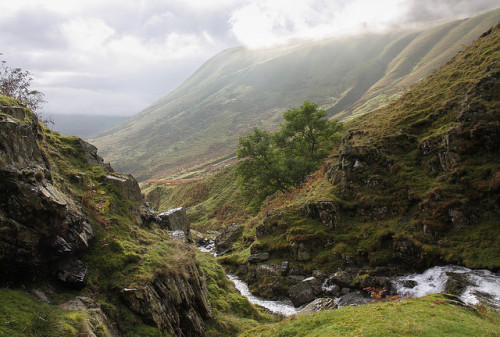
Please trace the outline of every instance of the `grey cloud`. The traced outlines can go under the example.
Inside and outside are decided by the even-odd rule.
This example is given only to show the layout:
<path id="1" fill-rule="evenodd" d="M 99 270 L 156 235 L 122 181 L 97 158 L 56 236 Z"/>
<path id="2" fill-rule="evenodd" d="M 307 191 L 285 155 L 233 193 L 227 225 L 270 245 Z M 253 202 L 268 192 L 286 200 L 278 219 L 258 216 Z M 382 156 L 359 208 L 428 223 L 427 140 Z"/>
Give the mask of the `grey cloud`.
<path id="1" fill-rule="evenodd" d="M 57 24 L 62 20 L 61 16 L 51 12 L 46 11 L 42 9 L 36 10 L 26 10 L 18 12 L 15 16 L 10 17 L 0 22 L 0 31 L 2 32 L 0 40 L 3 46 L 9 46 L 13 48 L 45 49 L 64 48 L 64 42 L 57 38 Z"/>

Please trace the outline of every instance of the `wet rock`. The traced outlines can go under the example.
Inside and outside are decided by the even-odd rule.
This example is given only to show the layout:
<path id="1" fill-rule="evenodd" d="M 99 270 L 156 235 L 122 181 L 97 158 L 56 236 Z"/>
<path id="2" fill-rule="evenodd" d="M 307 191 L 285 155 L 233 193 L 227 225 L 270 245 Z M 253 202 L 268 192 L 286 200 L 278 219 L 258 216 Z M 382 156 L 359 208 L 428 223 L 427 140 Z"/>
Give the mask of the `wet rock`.
<path id="1" fill-rule="evenodd" d="M 305 279 L 301 282 L 306 283 L 308 283 L 311 287 L 315 296 L 319 296 L 322 292 L 322 285 L 320 280 L 319 280 L 315 277 L 310 277 Z"/>
<path id="2" fill-rule="evenodd" d="M 342 288 L 343 287 L 352 287 L 352 282 L 354 278 L 354 275 L 346 271 L 339 271 L 325 280 L 325 284 L 327 287 L 335 285 L 337 285 Z"/>
<path id="3" fill-rule="evenodd" d="M 185 209 L 181 207 L 173 209 L 171 209 L 165 212 L 159 214 L 159 218 L 161 219 L 160 224 L 161 227 L 166 228 L 171 231 L 183 231 L 184 235 L 187 240 L 191 240 L 190 234 L 190 223 L 187 216 Z"/>
<path id="4" fill-rule="evenodd" d="M 312 286 L 309 282 L 305 282 L 303 281 L 290 288 L 289 293 L 289 297 L 293 304 L 293 305 L 297 307 L 310 302 L 314 300 L 315 296 L 313 291 Z"/>
<path id="5" fill-rule="evenodd" d="M 198 245 L 206 246 L 209 242 L 209 238 L 208 240 L 207 236 L 200 232 L 192 229 L 190 229 L 190 236 L 193 241 Z"/>
<path id="6" fill-rule="evenodd" d="M 185 234 L 182 230 L 177 230 L 173 231 L 168 231 L 168 234 L 172 239 L 180 241 L 186 243 L 188 242 L 187 238 Z"/>
<path id="7" fill-rule="evenodd" d="M 266 252 L 262 253 L 259 253 L 250 255 L 247 260 L 248 260 L 249 263 L 258 263 L 266 261 L 269 259 L 269 254 Z"/>
<path id="8" fill-rule="evenodd" d="M 418 284 L 419 283 L 414 280 L 402 280 L 401 283 L 402 286 L 406 288 L 411 289 L 415 288 Z"/>
<path id="9" fill-rule="evenodd" d="M 338 285 L 334 284 L 332 285 L 326 286 L 328 285 L 323 285 L 322 290 L 324 295 L 328 296 L 337 297 L 339 296 L 341 292 L 341 288 Z"/>
<path id="10" fill-rule="evenodd" d="M 235 223 L 232 223 L 221 231 L 221 233 L 216 237 L 215 242 L 216 252 L 220 255 L 226 254 L 232 250 L 233 243 L 240 237 L 243 232 L 244 228 L 242 226 Z"/>
<path id="11" fill-rule="evenodd" d="M 300 311 L 298 315 L 301 316 L 301 315 L 305 315 L 325 310 L 329 310 L 338 308 L 337 304 L 335 303 L 335 299 L 331 298 L 317 298 L 306 306 Z"/>
<path id="12" fill-rule="evenodd" d="M 460 295 L 464 292 L 467 287 L 475 285 L 467 279 L 466 274 L 462 273 L 446 272 L 447 278 L 445 285 L 445 292 L 451 294 L 456 295 Z"/>

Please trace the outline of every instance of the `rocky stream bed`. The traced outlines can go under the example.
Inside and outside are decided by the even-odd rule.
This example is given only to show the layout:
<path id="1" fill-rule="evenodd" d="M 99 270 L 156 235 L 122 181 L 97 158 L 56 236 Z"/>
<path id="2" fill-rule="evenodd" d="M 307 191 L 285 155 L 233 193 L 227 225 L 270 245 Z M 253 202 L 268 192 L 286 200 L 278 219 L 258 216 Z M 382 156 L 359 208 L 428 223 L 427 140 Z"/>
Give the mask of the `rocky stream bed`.
<path id="1" fill-rule="evenodd" d="M 387 283 L 386 295 L 403 297 L 420 297 L 435 293 L 448 293 L 456 296 L 457 300 L 466 305 L 485 305 L 500 312 L 500 274 L 485 270 L 474 270 L 460 266 L 447 265 L 431 267 L 422 273 L 407 274 L 402 276 L 383 278 Z M 342 290 L 340 286 L 342 283 L 341 279 L 347 275 L 341 271 L 322 279 L 320 291 L 316 291 L 317 295 L 313 300 L 295 307 L 290 299 L 271 300 L 262 298 L 254 295 L 250 292 L 248 284 L 235 275 L 227 274 L 228 278 L 233 281 L 237 290 L 252 303 L 263 307 L 275 314 L 286 316 L 297 314 L 305 314 L 327 309 L 333 309 L 345 306 L 367 304 L 375 299 L 368 297 L 366 292 L 357 290 L 353 291 Z M 207 241 L 205 245 L 197 247 L 202 251 L 216 255 L 213 241 Z M 304 279 L 301 283 L 312 284 L 319 280 L 312 277 Z"/>

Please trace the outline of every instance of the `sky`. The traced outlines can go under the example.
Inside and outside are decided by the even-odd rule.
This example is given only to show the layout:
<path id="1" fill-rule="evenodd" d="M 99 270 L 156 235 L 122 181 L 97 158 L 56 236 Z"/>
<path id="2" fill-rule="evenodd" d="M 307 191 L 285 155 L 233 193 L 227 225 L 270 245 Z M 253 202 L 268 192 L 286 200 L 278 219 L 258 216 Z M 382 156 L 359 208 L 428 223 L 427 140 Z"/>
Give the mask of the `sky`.
<path id="1" fill-rule="evenodd" d="M 382 31 L 398 27 L 413 27 L 452 19 L 468 17 L 500 6 L 500 0 L 236 0 L 0 0 L 0 58 L 11 68 L 19 67 L 30 72 L 33 78 L 32 88 L 44 92 L 46 102 L 44 113 L 132 116 L 177 87 L 210 58 L 225 49 L 241 45 L 251 48 L 266 48 L 304 39 L 315 39 L 361 33 L 367 31 Z"/>

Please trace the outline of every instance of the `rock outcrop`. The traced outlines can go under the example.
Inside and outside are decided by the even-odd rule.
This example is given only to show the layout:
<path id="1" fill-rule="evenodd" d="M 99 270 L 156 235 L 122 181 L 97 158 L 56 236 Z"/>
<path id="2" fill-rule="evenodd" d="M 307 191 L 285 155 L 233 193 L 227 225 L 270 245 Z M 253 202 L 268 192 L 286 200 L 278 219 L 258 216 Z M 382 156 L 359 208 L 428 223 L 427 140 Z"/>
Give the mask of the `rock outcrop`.
<path id="1" fill-rule="evenodd" d="M 155 325 L 162 330 L 168 331 L 171 335 L 181 337 L 202 336 L 205 330 L 204 321 L 212 316 L 212 313 L 208 298 L 208 291 L 204 279 L 198 267 L 194 263 L 185 267 L 189 270 L 189 275 L 159 275 L 151 282 L 143 286 L 139 287 L 122 290 L 122 297 L 128 304 L 131 309 L 142 317 L 147 323 Z"/>
<path id="2" fill-rule="evenodd" d="M 180 207 L 179 208 L 171 209 L 159 214 L 160 222 L 160 227 L 166 228 L 170 231 L 175 232 L 183 232 L 183 240 L 191 242 L 190 223 L 184 208 Z M 180 237 L 180 235 L 176 233 L 175 237 Z"/>
<path id="3" fill-rule="evenodd" d="M 235 223 L 232 223 L 222 230 L 220 234 L 216 237 L 215 242 L 215 246 L 217 254 L 222 255 L 229 253 L 233 247 L 233 243 L 240 237 L 243 232 L 244 228 L 242 226 Z"/>
<path id="4" fill-rule="evenodd" d="M 84 286 L 87 275 L 87 267 L 75 257 L 77 253 L 87 250 L 93 235 L 93 229 L 81 206 L 64 190 L 64 186 L 53 179 L 50 165 L 37 141 L 41 136 L 37 118 L 27 110 L 2 108 L 0 116 L 0 195 L 0 264 L 2 271 L 1 278 L 5 280 L 27 279 L 49 273 L 65 283 L 79 287 Z M 88 154 L 89 158 L 94 158 L 92 154 Z"/>
<path id="5" fill-rule="evenodd" d="M 187 238 L 191 235 L 185 210 L 174 210 L 159 217 L 143 199 L 138 183 L 132 176 L 116 173 L 98 155 L 95 147 L 78 138 L 60 135 L 44 128 L 30 111 L 19 106 L 2 108 L 0 115 L 0 268 L 0 283 L 34 285 L 48 283 L 59 289 L 86 287 L 90 268 L 95 268 L 103 276 L 99 259 L 117 258 L 103 272 L 110 272 L 109 278 L 117 277 L 121 263 L 139 268 L 142 256 L 148 258 L 147 250 L 155 239 L 168 240 L 164 227 Z M 173 248 L 187 251 L 172 251 L 172 260 L 182 255 L 182 262 L 174 262 L 171 270 L 145 267 L 148 278 L 136 275 L 127 280 L 93 280 L 91 293 L 102 283 L 110 282 L 113 286 L 103 290 L 112 301 L 124 303 L 145 322 L 173 336 L 202 336 L 205 330 L 204 321 L 212 317 L 205 278 L 188 246 L 176 243 Z M 65 309 L 80 310 L 87 318 L 81 329 L 91 336 L 97 335 L 116 336 L 120 335 L 98 307 L 90 307 L 85 299 L 80 298 L 64 305 Z M 115 227 L 120 225 L 132 232 L 123 234 Z M 117 290 L 130 282 L 135 288 Z M 94 228 L 101 235 L 94 241 Z M 98 251 L 111 247 L 107 254 Z M 133 248 L 125 252 L 127 243 Z M 97 264 L 87 266 L 83 261 Z"/>

